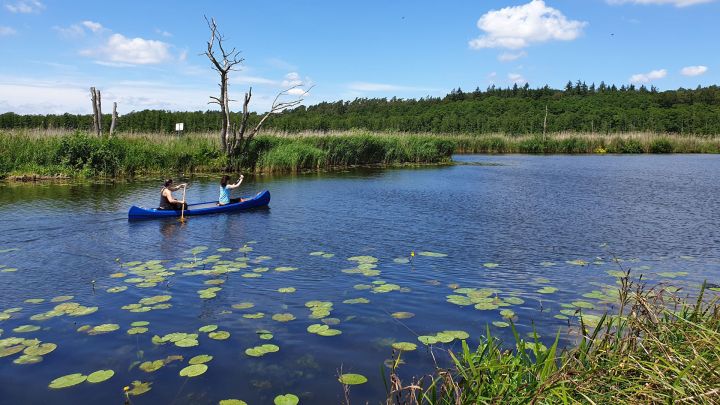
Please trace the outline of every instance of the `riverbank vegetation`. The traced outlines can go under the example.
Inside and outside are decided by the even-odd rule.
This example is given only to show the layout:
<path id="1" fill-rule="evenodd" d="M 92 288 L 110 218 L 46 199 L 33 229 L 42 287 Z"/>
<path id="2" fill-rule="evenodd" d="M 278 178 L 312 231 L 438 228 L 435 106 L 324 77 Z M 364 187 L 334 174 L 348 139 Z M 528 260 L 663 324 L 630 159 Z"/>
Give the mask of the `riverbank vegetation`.
<path id="1" fill-rule="evenodd" d="M 220 151 L 216 134 L 210 134 L 176 137 L 164 135 L 127 135 L 110 138 L 97 137 L 78 132 L 69 134 L 20 131 L 0 133 L 0 177 L 103 176 L 132 176 L 156 173 L 196 173 L 225 171 L 228 156 Z M 363 165 L 426 164 L 449 162 L 455 146 L 454 141 L 438 137 L 385 135 L 376 137 L 364 132 L 345 136 L 280 137 L 271 135 L 257 136 L 249 146 L 243 170 L 258 172 L 292 172 Z"/>
<path id="2" fill-rule="evenodd" d="M 403 382 L 400 377 L 399 358 L 395 362 L 386 385 L 388 391 L 387 404 L 472 404 L 489 403 L 515 404 L 538 403 L 641 403 L 645 404 L 676 403 L 716 403 L 720 395 L 720 309 L 717 294 L 703 287 L 696 300 L 682 299 L 668 286 L 658 285 L 651 289 L 626 277 L 622 279 L 616 312 L 602 316 L 593 330 L 583 323 L 583 316 L 578 310 L 579 327 L 575 332 L 579 340 L 579 345 L 564 351 L 559 346 L 560 331 L 553 344 L 547 348 L 535 338 L 528 341 L 519 336 L 513 325 L 515 339 L 514 350 L 507 350 L 507 346 L 491 335 L 489 328 L 477 348 L 472 349 L 464 341 L 460 352 L 450 354 L 454 364 L 451 369 L 438 368 L 422 379 Z"/>
<path id="3" fill-rule="evenodd" d="M 564 89 L 538 88 L 515 86 L 503 89 L 492 86 L 485 90 L 464 91 L 458 88 L 443 97 L 429 97 L 418 99 L 357 98 L 350 101 L 325 102 L 310 106 L 299 106 L 269 117 L 263 128 L 281 132 L 366 130 L 376 132 L 392 131 L 409 133 L 458 134 L 498 134 L 521 135 L 564 132 L 621 135 L 633 132 L 708 136 L 720 134 L 720 86 L 713 86 L 662 91 L 653 88 L 586 83 L 578 81 L 566 85 Z M 174 133 L 175 123 L 183 122 L 186 132 L 202 133 L 209 132 L 220 133 L 223 117 L 220 111 L 175 112 L 158 110 L 125 112 L 118 119 L 116 130 L 120 132 L 153 133 Z M 28 115 L 0 114 L 0 129 L 26 129 L 31 128 L 77 130 L 87 131 L 92 125 L 92 114 Z M 251 112 L 248 117 L 249 126 L 256 125 L 263 116 Z M 230 113 L 232 122 L 242 122 L 242 112 Z M 111 120 L 109 114 L 103 119 L 104 131 L 108 131 Z"/>

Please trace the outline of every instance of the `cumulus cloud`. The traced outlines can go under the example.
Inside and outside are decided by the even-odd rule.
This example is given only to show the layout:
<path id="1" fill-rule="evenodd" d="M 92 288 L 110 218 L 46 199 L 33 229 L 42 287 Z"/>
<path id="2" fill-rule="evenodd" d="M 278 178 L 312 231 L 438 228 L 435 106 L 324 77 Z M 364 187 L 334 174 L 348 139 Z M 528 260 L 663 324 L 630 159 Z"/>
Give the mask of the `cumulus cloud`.
<path id="1" fill-rule="evenodd" d="M 103 26 L 99 23 L 87 20 L 81 23 L 82 25 L 88 29 L 93 32 L 98 32 L 102 30 Z"/>
<path id="2" fill-rule="evenodd" d="M 12 3 L 5 4 L 5 8 L 9 11 L 13 13 L 25 13 L 23 14 L 39 12 L 45 9 L 45 5 L 41 1 L 37 0 L 23 0 Z"/>
<path id="3" fill-rule="evenodd" d="M 700 65 L 696 66 L 688 66 L 681 69 L 681 74 L 685 76 L 698 76 L 703 74 L 707 72 L 708 71 L 708 67 Z"/>
<path id="4" fill-rule="evenodd" d="M 470 41 L 469 46 L 474 49 L 493 48 L 503 48 L 515 50 L 524 48 L 533 44 L 556 40 L 569 41 L 579 37 L 587 23 L 582 21 L 569 20 L 562 12 L 546 5 L 543 0 L 532 0 L 531 2 L 520 6 L 505 7 L 499 10 L 492 10 L 480 17 L 477 23 L 478 28 L 485 34 Z"/>
<path id="5" fill-rule="evenodd" d="M 699 4 L 710 3 L 717 0 L 606 0 L 610 4 L 625 4 L 627 3 L 645 5 L 667 5 L 665 4 L 673 5 L 676 7 L 686 7 Z"/>
<path id="6" fill-rule="evenodd" d="M 498 60 L 502 62 L 507 62 L 514 61 L 523 57 L 527 56 L 527 52 L 523 51 L 515 53 L 509 52 L 505 52 L 501 54 L 498 56 Z"/>
<path id="7" fill-rule="evenodd" d="M 100 56 L 103 62 L 134 65 L 142 65 L 159 64 L 173 60 L 170 50 L 170 45 L 164 42 L 155 40 L 149 40 L 141 38 L 129 38 L 117 33 L 110 36 L 106 43 L 98 49 L 80 51 L 83 56 Z"/>
<path id="8" fill-rule="evenodd" d="M 527 81 L 521 74 L 515 73 L 508 73 L 508 78 L 511 83 L 520 85 L 524 85 Z"/>
<path id="9" fill-rule="evenodd" d="M 635 74 L 631 76 L 630 81 L 632 83 L 640 84 L 644 83 L 648 83 L 654 80 L 661 79 L 667 76 L 667 69 L 661 69 L 659 70 L 654 70 L 650 72 L 646 73 Z"/>
<path id="10" fill-rule="evenodd" d="M 16 30 L 11 27 L 4 26 L 0 26 L 0 37 L 7 36 L 11 36 L 16 34 L 17 32 Z"/>

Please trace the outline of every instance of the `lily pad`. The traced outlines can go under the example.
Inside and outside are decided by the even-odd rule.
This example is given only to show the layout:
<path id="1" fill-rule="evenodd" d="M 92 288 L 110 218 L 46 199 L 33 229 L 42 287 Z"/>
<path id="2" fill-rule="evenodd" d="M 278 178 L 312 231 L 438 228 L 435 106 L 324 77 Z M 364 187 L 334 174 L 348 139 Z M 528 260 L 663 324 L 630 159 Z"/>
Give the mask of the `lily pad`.
<path id="1" fill-rule="evenodd" d="M 417 346 L 416 344 L 408 342 L 397 342 L 392 344 L 392 347 L 397 350 L 404 351 L 411 351 L 416 350 Z"/>
<path id="2" fill-rule="evenodd" d="M 55 389 L 59 389 L 66 388 L 77 385 L 87 380 L 87 376 L 79 373 L 75 373 L 71 374 L 57 378 L 49 384 L 49 388 Z"/>
<path id="3" fill-rule="evenodd" d="M 488 268 L 496 268 L 500 265 L 496 263 L 485 263 L 484 262 L 483 267 Z"/>
<path id="4" fill-rule="evenodd" d="M 418 253 L 420 256 L 431 257 L 441 258 L 442 257 L 447 257 L 447 254 L 434 252 L 427 251 L 423 251 Z"/>
<path id="5" fill-rule="evenodd" d="M 348 304 L 366 304 L 370 303 L 370 300 L 361 297 L 361 298 L 348 299 L 343 301 L 343 303 Z"/>
<path id="6" fill-rule="evenodd" d="M 356 374 L 348 373 L 349 374 L 344 374 L 339 377 L 338 381 L 346 385 L 357 385 L 365 383 L 368 381 L 366 377 L 360 374 Z"/>
<path id="7" fill-rule="evenodd" d="M 138 396 L 147 392 L 151 390 L 151 388 L 152 382 L 143 382 L 136 380 L 132 382 L 132 389 L 128 391 L 128 395 Z"/>
<path id="8" fill-rule="evenodd" d="M 13 360 L 13 363 L 22 365 L 39 363 L 39 362 L 43 361 L 43 357 L 42 356 L 34 355 L 30 355 L 24 354 Z"/>
<path id="9" fill-rule="evenodd" d="M 44 343 L 37 345 L 28 347 L 24 350 L 24 354 L 32 356 L 41 356 L 49 354 L 57 348 L 57 345 L 53 343 Z"/>
<path id="10" fill-rule="evenodd" d="M 505 328 L 510 326 L 510 324 L 506 322 L 502 321 L 493 321 L 492 324 L 497 327 L 501 328 Z"/>
<path id="11" fill-rule="evenodd" d="M 248 404 L 244 401 L 236 399 L 224 399 L 219 401 L 219 405 L 246 405 Z"/>
<path id="12" fill-rule="evenodd" d="M 242 310 L 251 308 L 255 306 L 253 303 L 249 302 L 241 302 L 243 303 L 234 304 L 233 303 L 232 308 Z"/>
<path id="13" fill-rule="evenodd" d="M 279 395 L 274 398 L 274 404 L 277 405 L 296 405 L 299 403 L 299 399 L 296 395 L 290 394 L 285 394 L 283 395 Z"/>
<path id="14" fill-rule="evenodd" d="M 276 267 L 274 270 L 277 272 L 287 272 L 299 270 L 297 269 L 299 268 L 287 266 L 279 266 L 281 267 Z"/>
<path id="15" fill-rule="evenodd" d="M 280 322 L 287 322 L 296 319 L 294 315 L 289 313 L 280 313 L 278 314 L 274 314 L 272 317 L 273 320 Z"/>
<path id="16" fill-rule="evenodd" d="M 179 371 L 179 375 L 185 377 L 196 377 L 203 374 L 208 370 L 208 366 L 204 364 L 194 364 L 186 367 Z"/>
<path id="17" fill-rule="evenodd" d="M 226 331 L 213 331 L 215 332 L 210 332 L 208 335 L 209 338 L 216 340 L 225 340 L 229 338 L 230 337 L 230 333 Z"/>
<path id="18" fill-rule="evenodd" d="M 40 326 L 34 325 L 21 325 L 21 326 L 14 328 L 13 331 L 17 333 L 27 333 L 34 332 L 41 329 Z"/>
<path id="19" fill-rule="evenodd" d="M 559 290 L 556 287 L 546 286 L 536 291 L 539 293 L 544 294 L 550 294 L 554 293 Z"/>
<path id="20" fill-rule="evenodd" d="M 286 287 L 284 288 L 280 288 L 279 287 L 278 292 L 283 293 L 292 293 L 296 292 L 296 288 L 292 287 Z"/>
<path id="21" fill-rule="evenodd" d="M 190 359 L 188 363 L 191 365 L 201 364 L 206 363 L 212 360 L 214 356 L 208 355 L 198 355 Z"/>
<path id="22" fill-rule="evenodd" d="M 139 367 L 142 370 L 146 372 L 152 372 L 156 371 L 161 368 L 166 364 L 163 360 L 156 360 L 154 361 L 147 361 L 140 364 Z"/>
<path id="23" fill-rule="evenodd" d="M 103 382 L 111 378 L 116 373 L 112 370 L 98 370 L 88 375 L 86 379 L 88 383 L 98 383 Z"/>
<path id="24" fill-rule="evenodd" d="M 243 318 L 252 319 L 260 319 L 264 317 L 265 315 L 264 313 L 260 312 L 256 313 L 250 314 L 242 314 Z"/>
<path id="25" fill-rule="evenodd" d="M 212 332 L 218 329 L 218 325 L 210 324 L 211 325 L 206 325 L 199 328 L 198 331 L 200 332 L 207 333 Z"/>
<path id="26" fill-rule="evenodd" d="M 407 319 L 411 318 L 415 316 L 415 314 L 410 312 L 395 312 L 391 314 L 392 317 L 396 319 Z"/>

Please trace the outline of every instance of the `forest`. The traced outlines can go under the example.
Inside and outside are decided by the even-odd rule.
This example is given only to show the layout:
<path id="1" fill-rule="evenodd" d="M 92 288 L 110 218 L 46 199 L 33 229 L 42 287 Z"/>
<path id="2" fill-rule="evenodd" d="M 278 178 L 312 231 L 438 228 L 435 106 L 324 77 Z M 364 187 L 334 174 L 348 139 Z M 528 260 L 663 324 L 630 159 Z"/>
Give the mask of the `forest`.
<path id="1" fill-rule="evenodd" d="M 491 86 L 484 90 L 464 91 L 458 87 L 443 97 L 424 97 L 419 99 L 383 98 L 357 98 L 351 101 L 322 102 L 311 106 L 300 106 L 272 116 L 264 128 L 271 131 L 293 133 L 305 131 L 327 132 L 354 129 L 416 133 L 455 134 L 498 134 L 521 135 L 564 132 L 610 134 L 641 132 L 708 136 L 720 134 L 720 87 L 715 85 L 695 88 L 660 91 L 656 87 L 594 84 L 577 81 L 569 83 L 562 89 L 553 89 L 547 86 L 532 89 L 529 85 L 502 88 Z M 212 132 L 220 130 L 222 119 L 219 111 L 178 112 L 159 110 L 145 110 L 126 113 L 118 117 L 117 132 L 174 133 L 175 123 L 184 122 L 185 132 Z M 10 112 L 0 115 L 0 129 L 34 128 L 68 130 L 88 130 L 92 125 L 92 115 L 63 114 L 59 115 L 20 115 Z M 102 118 L 105 131 L 110 127 L 110 117 L 109 113 Z M 250 121 L 259 119 L 256 114 L 251 114 Z M 238 119 L 240 113 L 233 113 L 234 119 Z"/>

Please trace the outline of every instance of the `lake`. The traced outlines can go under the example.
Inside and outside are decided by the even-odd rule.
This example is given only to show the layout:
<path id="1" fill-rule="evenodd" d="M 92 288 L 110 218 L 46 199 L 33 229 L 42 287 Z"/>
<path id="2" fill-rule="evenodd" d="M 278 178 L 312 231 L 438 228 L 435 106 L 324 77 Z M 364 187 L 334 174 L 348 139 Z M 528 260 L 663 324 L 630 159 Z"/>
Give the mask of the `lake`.
<path id="1" fill-rule="evenodd" d="M 118 183 L 0 184 L 0 403 L 121 403 L 125 385 L 145 394 L 130 397 L 133 403 L 213 403 L 233 397 L 251 404 L 267 404 L 280 394 L 296 394 L 302 403 L 340 403 L 344 395 L 339 373 L 361 373 L 369 382 L 350 387 L 352 403 L 380 403 L 386 395 L 380 370 L 393 353 L 392 343 L 405 342 L 417 345 L 417 350 L 403 352 L 400 373 L 405 380 L 431 371 L 434 355 L 440 366 L 448 366 L 447 350 L 457 350 L 464 336 L 472 347 L 490 326 L 492 333 L 512 345 L 511 319 L 526 340 L 534 325 L 542 343 L 548 346 L 560 329 L 564 345 L 574 342 L 579 308 L 590 324 L 612 304 L 619 273 L 628 269 L 650 283 L 665 282 L 692 292 L 704 281 L 720 284 L 720 158 L 708 155 L 577 156 L 502 156 L 460 155 L 455 165 L 396 169 L 364 169 L 290 176 L 247 176 L 239 191 L 246 196 L 268 188 L 273 196 L 268 209 L 190 218 L 183 225 L 176 220 L 127 221 L 127 211 L 132 204 L 152 207 L 158 204 L 161 179 Z M 217 178 L 192 178 L 187 196 L 190 203 L 218 199 Z M 114 370 L 112 378 L 96 383 L 85 381 L 67 388 L 48 389 L 53 380 L 76 372 L 86 376 L 98 370 Z M 213 356 L 205 366 L 187 368 L 193 356 Z M 91 380 L 108 378 L 97 373 Z"/>

